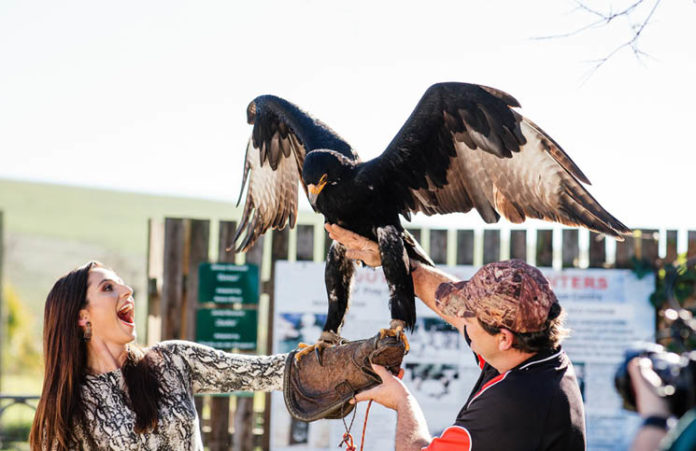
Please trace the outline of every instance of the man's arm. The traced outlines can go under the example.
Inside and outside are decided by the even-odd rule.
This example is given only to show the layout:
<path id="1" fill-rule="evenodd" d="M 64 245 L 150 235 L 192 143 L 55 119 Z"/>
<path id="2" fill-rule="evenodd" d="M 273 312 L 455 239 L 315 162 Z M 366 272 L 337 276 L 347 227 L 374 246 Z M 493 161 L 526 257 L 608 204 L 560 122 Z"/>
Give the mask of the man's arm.
<path id="1" fill-rule="evenodd" d="M 435 300 L 435 292 L 441 283 L 457 281 L 453 277 L 433 267 L 421 264 L 415 261 L 411 261 L 412 269 L 411 273 L 413 281 L 415 293 L 428 307 L 449 323 L 454 325 L 453 318 L 442 313 L 437 307 Z M 362 236 L 334 224 L 325 224 L 325 228 L 331 238 L 343 244 L 347 249 L 346 256 L 351 259 L 363 261 L 367 266 L 381 266 L 381 259 L 378 244 Z"/>
<path id="2" fill-rule="evenodd" d="M 394 376 L 382 366 L 373 365 L 373 370 L 379 375 L 383 382 L 379 386 L 355 395 L 357 401 L 373 400 L 378 403 L 397 412 L 397 424 L 395 442 L 395 451 L 405 451 L 420 450 L 428 445 L 431 439 L 423 413 L 417 401 L 400 379 Z M 399 376 L 403 376 L 403 368 Z"/>

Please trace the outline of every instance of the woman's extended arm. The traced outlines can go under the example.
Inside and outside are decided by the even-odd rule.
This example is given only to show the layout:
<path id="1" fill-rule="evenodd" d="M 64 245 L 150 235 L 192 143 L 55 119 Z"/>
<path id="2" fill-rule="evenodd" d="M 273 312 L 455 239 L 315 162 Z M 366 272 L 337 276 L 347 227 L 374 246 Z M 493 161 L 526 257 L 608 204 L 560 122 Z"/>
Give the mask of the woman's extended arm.
<path id="1" fill-rule="evenodd" d="M 229 353 L 195 343 L 184 341 L 167 341 L 157 345 L 164 359 L 171 359 L 171 364 L 178 366 L 183 366 L 189 369 L 194 393 L 215 393 L 237 391 L 264 391 L 281 390 L 285 365 L 286 354 L 281 354 L 268 356 L 246 355 Z"/>

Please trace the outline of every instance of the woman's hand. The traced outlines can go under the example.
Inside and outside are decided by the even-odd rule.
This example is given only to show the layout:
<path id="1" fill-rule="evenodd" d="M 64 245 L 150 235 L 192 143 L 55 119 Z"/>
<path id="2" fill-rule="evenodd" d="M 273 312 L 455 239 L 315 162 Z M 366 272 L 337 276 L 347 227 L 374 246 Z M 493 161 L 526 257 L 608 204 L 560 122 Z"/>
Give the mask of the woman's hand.
<path id="1" fill-rule="evenodd" d="M 326 223 L 325 228 L 329 234 L 330 238 L 339 242 L 346 247 L 346 257 L 355 260 L 360 260 L 365 264 L 372 267 L 376 267 L 381 265 L 381 258 L 378 245 L 373 241 L 353 232 L 343 228 L 339 225 Z"/>

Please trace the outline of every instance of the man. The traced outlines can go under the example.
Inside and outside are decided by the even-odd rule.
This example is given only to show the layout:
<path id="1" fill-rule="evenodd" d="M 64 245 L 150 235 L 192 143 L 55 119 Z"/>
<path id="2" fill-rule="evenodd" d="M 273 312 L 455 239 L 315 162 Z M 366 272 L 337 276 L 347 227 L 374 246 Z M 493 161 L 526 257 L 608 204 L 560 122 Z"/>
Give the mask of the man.
<path id="1" fill-rule="evenodd" d="M 452 426 L 446 429 L 440 437 L 432 439 L 429 434 L 426 420 L 417 402 L 403 383 L 381 367 L 374 366 L 383 381 L 381 385 L 356 396 L 358 401 L 371 399 L 397 412 L 396 450 L 585 450 L 584 408 L 572 365 L 559 345 L 567 332 L 563 328 L 564 313 L 547 281 L 539 270 L 519 260 L 486 264 L 468 281 L 457 282 L 437 269 L 412 263 L 412 276 L 417 296 L 430 308 L 463 334 L 475 355 L 482 370 L 478 380 Z M 347 246 L 347 256 L 373 266 L 379 266 L 379 252 L 375 243 L 335 225 L 326 225 L 329 236 Z"/>

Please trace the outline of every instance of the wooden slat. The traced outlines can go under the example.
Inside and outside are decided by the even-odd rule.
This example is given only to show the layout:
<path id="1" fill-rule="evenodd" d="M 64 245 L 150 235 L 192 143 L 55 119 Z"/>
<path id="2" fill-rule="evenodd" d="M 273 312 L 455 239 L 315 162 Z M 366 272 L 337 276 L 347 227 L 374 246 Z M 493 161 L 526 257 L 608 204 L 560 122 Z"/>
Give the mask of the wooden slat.
<path id="1" fill-rule="evenodd" d="M 510 259 L 517 259 L 526 260 L 527 258 L 526 230 L 512 230 L 510 233 Z"/>
<path id="2" fill-rule="evenodd" d="M 696 257 L 696 231 L 688 231 L 687 236 L 687 259 L 694 257 Z"/>
<path id="3" fill-rule="evenodd" d="M 236 408 L 234 412 L 234 420 L 235 430 L 232 445 L 232 450 L 252 450 L 254 438 L 253 433 L 254 420 L 253 405 L 253 397 L 236 397 Z M 265 242 L 265 236 L 263 236 L 247 251 L 245 262 L 249 264 L 257 265 L 261 271 L 263 260 L 263 250 Z M 268 341 L 269 349 L 264 350 L 265 354 L 270 354 L 270 341 Z M 264 434 L 269 432 L 264 427 Z M 278 233 L 274 233 L 274 240 Z"/>
<path id="4" fill-rule="evenodd" d="M 474 260 L 473 256 L 474 250 L 474 230 L 457 230 L 457 252 L 456 263 L 459 265 L 472 265 Z"/>
<path id="5" fill-rule="evenodd" d="M 198 267 L 200 263 L 208 261 L 210 226 L 210 220 L 190 220 L 190 225 L 189 230 L 190 236 L 188 241 L 189 245 L 186 282 L 183 303 L 185 314 L 183 329 L 184 338 L 188 340 L 195 341 L 196 337 L 196 315 L 198 303 Z M 203 397 L 195 397 L 194 402 L 200 421 L 199 425 L 202 434 L 203 404 Z"/>
<path id="6" fill-rule="evenodd" d="M 152 346 L 161 340 L 161 297 L 160 288 L 163 276 L 164 234 L 164 224 L 149 218 L 148 223 L 146 272 L 147 276 L 147 316 L 145 336 L 147 345 Z"/>
<path id="7" fill-rule="evenodd" d="M 631 260 L 635 255 L 635 242 L 634 237 L 626 236 L 622 242 L 616 242 L 616 247 L 615 268 L 630 268 L 632 265 Z"/>
<path id="8" fill-rule="evenodd" d="M 274 292 L 275 270 L 275 261 L 287 259 L 288 247 L 288 230 L 286 229 L 283 231 L 273 233 L 272 248 L 272 255 L 271 278 L 268 285 L 269 304 L 268 317 L 267 342 L 270 348 L 273 339 L 274 317 Z M 270 393 L 265 393 L 264 424 L 264 434 L 261 447 L 265 450 L 270 449 L 270 428 L 273 426 L 270 424 L 271 406 L 271 398 Z"/>
<path id="9" fill-rule="evenodd" d="M 577 229 L 564 229 L 562 232 L 562 266 L 565 268 L 576 267 L 578 266 L 579 250 L 579 243 L 578 241 L 579 233 Z"/>
<path id="10" fill-rule="evenodd" d="M 600 268 L 605 266 L 606 260 L 606 239 L 605 235 L 594 232 L 590 232 L 589 253 L 589 267 L 596 268 Z"/>
<path id="11" fill-rule="evenodd" d="M 162 319 L 161 340 L 176 339 L 181 338 L 181 328 L 183 288 L 185 227 L 183 219 L 165 218 L 165 234 L 163 268 L 163 276 L 162 295 L 160 305 L 160 315 Z"/>
<path id="12" fill-rule="evenodd" d="M 537 230 L 536 255 L 536 266 L 541 267 L 550 267 L 553 263 L 553 250 L 552 246 L 553 234 L 553 230 L 541 230 Z"/>
<path id="13" fill-rule="evenodd" d="M 488 229 L 484 231 L 483 258 L 483 263 L 486 264 L 491 262 L 495 262 L 500 260 L 500 230 L 490 230 Z"/>
<path id="14" fill-rule="evenodd" d="M 677 248 L 678 232 L 675 230 L 666 230 L 666 253 L 665 260 L 667 264 L 671 264 L 672 262 L 676 261 L 677 257 Z"/>
<path id="15" fill-rule="evenodd" d="M 297 225 L 297 250 L 296 259 L 299 261 L 309 261 L 313 260 L 314 252 L 314 225 Z"/>
<path id="16" fill-rule="evenodd" d="M 228 450 L 231 444 L 230 433 L 230 399 L 227 397 L 210 397 L 210 433 L 206 444 L 211 451 L 217 451 Z M 231 244 L 235 229 L 235 222 L 231 221 L 220 221 L 218 232 L 218 245 L 217 249 L 218 253 L 217 262 L 234 263 L 234 253 L 225 249 Z"/>
<path id="17" fill-rule="evenodd" d="M 447 261 L 447 230 L 435 229 L 430 231 L 430 250 L 429 254 L 432 260 L 437 264 L 445 264 Z"/>
<path id="18" fill-rule="evenodd" d="M 210 233 L 210 221 L 191 219 L 190 224 L 189 253 L 185 296 L 183 300 L 184 308 L 186 313 L 183 328 L 184 332 L 183 337 L 188 340 L 195 340 L 196 334 L 195 326 L 198 301 L 198 268 L 201 262 L 208 262 L 209 239 Z"/>
<path id="19" fill-rule="evenodd" d="M 3 290 L 4 250 L 4 216 L 3 211 L 0 211 L 0 343 L 4 343 L 7 338 L 6 336 L 5 319 L 3 307 L 4 296 L 3 295 Z M 3 364 L 4 360 L 3 351 L 4 346 L 0 345 L 0 387 L 2 387 Z"/>
<path id="20" fill-rule="evenodd" d="M 658 231 L 655 229 L 641 229 L 640 254 L 640 258 L 651 264 L 651 266 L 656 267 L 659 265 L 659 252 Z"/>
<path id="21" fill-rule="evenodd" d="M 421 229 L 412 228 L 408 228 L 406 229 L 420 244 L 421 238 Z"/>

